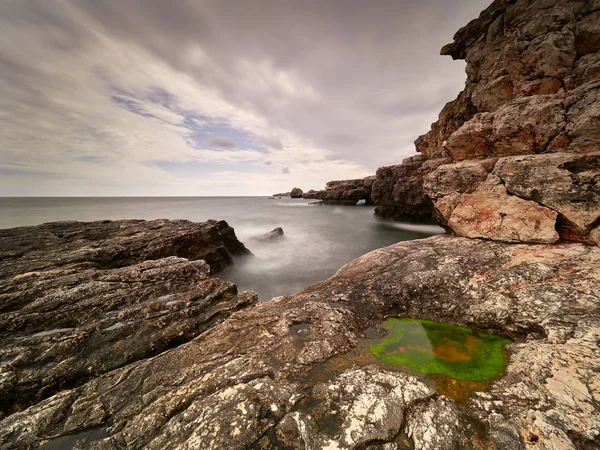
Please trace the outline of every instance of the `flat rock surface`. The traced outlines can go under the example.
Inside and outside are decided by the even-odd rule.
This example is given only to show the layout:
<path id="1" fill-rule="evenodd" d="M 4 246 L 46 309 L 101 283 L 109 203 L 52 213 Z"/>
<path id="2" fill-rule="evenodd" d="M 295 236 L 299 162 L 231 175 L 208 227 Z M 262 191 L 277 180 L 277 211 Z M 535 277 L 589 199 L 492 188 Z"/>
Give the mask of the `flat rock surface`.
<path id="1" fill-rule="evenodd" d="M 600 248 L 578 243 L 539 245 L 512 244 L 440 235 L 429 239 L 404 242 L 372 252 L 344 266 L 335 276 L 291 296 L 278 298 L 234 313 L 194 339 L 151 358 L 142 359 L 93 378 L 81 386 L 63 390 L 21 412 L 13 413 L 0 422 L 0 447 L 5 448 L 32 448 L 79 441 L 81 448 L 109 449 L 132 448 L 241 449 L 296 448 L 304 449 L 413 448 L 449 449 L 454 448 L 543 449 L 594 448 L 600 437 L 599 383 L 600 357 Z M 489 331 L 513 338 L 506 375 L 493 383 L 491 390 L 474 394 L 464 405 L 437 393 L 435 386 L 414 376 L 355 361 L 329 371 L 321 363 L 358 346 L 365 330 L 391 316 L 448 321 Z"/>

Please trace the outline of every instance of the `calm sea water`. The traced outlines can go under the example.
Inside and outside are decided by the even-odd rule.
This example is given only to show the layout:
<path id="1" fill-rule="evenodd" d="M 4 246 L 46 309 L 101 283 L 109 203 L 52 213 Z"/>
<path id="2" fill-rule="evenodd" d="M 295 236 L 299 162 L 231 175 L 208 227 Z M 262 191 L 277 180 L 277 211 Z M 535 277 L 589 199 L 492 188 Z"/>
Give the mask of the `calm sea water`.
<path id="1" fill-rule="evenodd" d="M 276 227 L 283 227 L 285 237 L 267 244 L 246 244 L 255 256 L 238 259 L 235 266 L 222 273 L 220 277 L 236 282 L 241 290 L 251 289 L 258 292 L 261 300 L 296 292 L 314 282 L 330 277 L 344 264 L 369 251 L 401 241 L 426 237 L 443 231 L 440 227 L 405 225 L 376 220 L 373 216 L 373 207 L 310 205 L 311 200 L 283 198 L 271 199 L 264 197 L 131 197 L 106 198 L 0 198 L 0 228 L 39 224 L 51 221 L 73 220 L 86 221 L 109 219 L 153 219 L 160 218 L 202 221 L 209 219 L 225 220 L 234 228 L 239 239 L 245 243 L 249 237 L 265 233 Z"/>

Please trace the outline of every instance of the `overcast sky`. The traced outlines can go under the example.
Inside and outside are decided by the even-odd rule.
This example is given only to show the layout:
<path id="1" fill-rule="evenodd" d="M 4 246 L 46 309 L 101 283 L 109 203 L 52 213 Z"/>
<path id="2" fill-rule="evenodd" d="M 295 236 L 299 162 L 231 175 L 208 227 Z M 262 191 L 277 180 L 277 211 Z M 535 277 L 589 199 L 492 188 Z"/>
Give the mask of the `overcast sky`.
<path id="1" fill-rule="evenodd" d="M 43 195 L 263 195 L 295 187 L 321 189 L 326 181 L 371 175 L 378 166 L 398 163 L 414 152 L 413 139 L 427 131 L 444 104 L 453 99 L 465 84 L 464 62 L 438 55 L 441 47 L 452 40 L 454 32 L 478 15 L 491 0 L 0 0 L 0 196 Z"/>

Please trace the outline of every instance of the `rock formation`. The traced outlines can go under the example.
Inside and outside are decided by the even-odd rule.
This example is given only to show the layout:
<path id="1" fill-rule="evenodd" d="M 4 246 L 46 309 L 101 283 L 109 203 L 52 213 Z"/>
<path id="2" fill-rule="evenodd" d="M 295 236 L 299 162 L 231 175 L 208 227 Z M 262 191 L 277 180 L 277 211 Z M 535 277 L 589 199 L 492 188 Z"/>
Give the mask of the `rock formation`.
<path id="1" fill-rule="evenodd" d="M 279 193 L 273 194 L 273 197 L 282 197 L 289 196 L 287 197 L 291 196 L 291 192 L 286 192 L 284 193 Z"/>
<path id="2" fill-rule="evenodd" d="M 224 222 L 144 221 L 51 224 L 0 231 L 0 396 L 1 400 L 0 448 L 13 449 L 40 447 L 111 449 L 382 449 L 409 448 L 445 450 L 467 448 L 521 450 L 594 449 L 600 440 L 600 247 L 599 208 L 598 96 L 600 91 L 600 2 L 593 0 L 496 0 L 480 17 L 459 31 L 444 53 L 467 60 L 468 81 L 465 90 L 443 110 L 430 132 L 416 141 L 420 156 L 379 171 L 370 194 L 380 202 L 379 214 L 399 218 L 426 214 L 423 192 L 432 200 L 438 220 L 458 234 L 404 242 L 366 254 L 340 269 L 331 279 L 315 283 L 299 293 L 258 304 L 253 293 L 235 295 L 235 285 L 208 276 L 231 262 L 231 255 L 248 252 Z M 369 335 L 381 336 L 383 320 L 391 316 L 446 321 L 510 337 L 506 374 L 459 402 L 443 394 L 441 385 L 396 368 L 380 366 L 361 353 Z M 332 183 L 328 191 L 352 191 Z M 398 203 L 409 200 L 417 213 Z"/>
<path id="3" fill-rule="evenodd" d="M 232 262 L 232 256 L 249 253 L 225 222 L 210 221 L 203 223 L 159 220 L 147 221 L 60 222 L 0 231 L 0 361 L 0 409 L 4 414 L 26 407 L 63 389 L 75 386 L 109 371 L 161 352 L 193 338 L 237 309 L 256 301 L 256 296 L 246 294 L 239 296 L 233 283 L 209 277 Z"/>
<path id="4" fill-rule="evenodd" d="M 442 49 L 442 53 L 467 62 L 467 83 L 457 99 L 447 104 L 429 133 L 417 139 L 416 146 L 422 157 L 411 158 L 400 166 L 380 168 L 374 186 L 373 196 L 380 216 L 398 219 L 411 219 L 410 211 L 419 211 L 419 216 L 426 216 L 429 201 L 420 196 L 423 191 L 433 202 L 438 221 L 459 235 L 507 241 L 536 242 L 554 242 L 560 238 L 592 242 L 600 215 L 600 39 L 600 6 L 595 2 L 564 0 L 549 2 L 543 1 L 497 0 L 476 19 L 458 32 L 453 42 Z"/>
<path id="5" fill-rule="evenodd" d="M 313 198 L 320 199 L 325 204 L 350 205 L 355 205 L 363 199 L 368 206 L 373 204 L 371 196 L 372 187 L 375 177 L 371 176 L 361 179 L 345 180 L 331 181 L 326 184 L 326 190 L 316 191 Z"/>
<path id="6" fill-rule="evenodd" d="M 378 168 L 372 188 L 372 200 L 377 206 L 375 212 L 378 217 L 400 221 L 423 223 L 435 223 L 433 215 L 433 206 L 431 200 L 424 194 L 423 183 L 424 176 L 439 166 L 450 161 L 442 159 L 427 161 L 421 154 L 407 158 L 399 165 Z"/>
<path id="7" fill-rule="evenodd" d="M 305 199 L 315 199 L 318 191 L 312 189 L 308 191 L 304 193 L 303 192 L 302 198 Z"/>
<path id="8" fill-rule="evenodd" d="M 276 241 L 280 239 L 284 236 L 284 230 L 280 227 L 278 227 L 264 234 L 250 237 L 247 242 L 250 244 L 255 243 L 270 243 Z"/>
<path id="9" fill-rule="evenodd" d="M 0 422 L 0 446 L 7 449 L 31 448 L 48 439 L 57 446 L 91 439 L 95 449 L 140 448 L 250 449 L 395 448 L 402 445 L 422 449 L 496 448 L 501 449 L 557 449 L 594 448 L 600 437 L 599 381 L 600 359 L 600 248 L 577 243 L 540 246 L 512 244 L 440 235 L 426 240 L 406 241 L 368 254 L 343 267 L 332 279 L 314 284 L 296 295 L 275 299 L 238 312 L 190 341 L 151 358 L 142 359 L 95 377 L 78 387 L 63 390 L 21 412 L 13 413 Z M 422 378 L 372 365 L 362 358 L 341 355 L 359 344 L 367 327 L 376 327 L 390 314 L 453 322 L 499 333 L 514 339 L 506 374 L 494 383 L 489 392 L 476 392 L 464 405 L 438 393 L 436 387 Z M 59 334 L 42 337 L 51 349 L 64 345 Z M 56 350 L 56 365 L 72 362 Z M 331 365 L 316 364 L 329 360 Z"/>
<path id="10" fill-rule="evenodd" d="M 302 189 L 295 187 L 291 190 L 290 196 L 292 197 L 290 198 L 302 198 L 303 194 L 303 193 Z"/>

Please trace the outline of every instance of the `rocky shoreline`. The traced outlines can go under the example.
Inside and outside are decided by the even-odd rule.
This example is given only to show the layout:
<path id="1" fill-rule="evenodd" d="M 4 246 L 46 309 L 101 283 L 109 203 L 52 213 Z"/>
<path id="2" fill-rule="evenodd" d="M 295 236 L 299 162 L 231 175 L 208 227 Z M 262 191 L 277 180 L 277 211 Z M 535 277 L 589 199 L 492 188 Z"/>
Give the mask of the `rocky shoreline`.
<path id="1" fill-rule="evenodd" d="M 600 108 L 600 2 L 577 0 L 498 0 L 460 31 L 441 52 L 467 61 L 467 84 L 456 100 L 447 104 L 429 133 L 415 141 L 420 153 L 395 166 L 380 168 L 374 178 L 329 182 L 325 191 L 289 191 L 294 199 L 308 195 L 335 204 L 377 203 L 378 216 L 399 220 L 441 223 L 451 234 L 400 243 L 368 253 L 342 267 L 334 276 L 294 294 L 258 304 L 254 292 L 238 293 L 235 284 L 214 277 L 238 255 L 250 253 L 225 222 L 145 221 L 62 222 L 0 231 L 0 448 L 185 449 L 522 449 L 551 450 L 600 448 Z M 389 317 L 415 318 L 454 323 L 509 338 L 505 373 L 459 401 L 436 382 L 403 369 L 386 367 L 356 353 L 374 336 L 385 334 L 382 324 Z M 260 239 L 280 239 L 284 232 L 277 229 Z"/>
<path id="2" fill-rule="evenodd" d="M 600 369 L 600 248 L 578 243 L 538 246 L 500 243 L 445 235 L 426 239 L 403 242 L 368 254 L 343 267 L 333 278 L 314 284 L 300 293 L 256 305 L 251 293 L 235 296 L 229 283 L 206 277 L 206 265 L 170 256 L 118 269 L 104 269 L 106 275 L 93 277 L 96 287 L 120 282 L 118 298 L 123 301 L 139 296 L 124 273 L 156 278 L 158 284 L 173 290 L 173 276 L 164 267 L 189 273 L 180 281 L 193 290 L 161 295 L 145 282 L 147 293 L 109 315 L 111 303 L 100 305 L 105 317 L 98 322 L 91 305 L 85 311 L 72 308 L 68 316 L 76 330 L 40 334 L 41 325 L 31 326 L 27 315 L 3 314 L 4 323 L 24 323 L 16 335 L 3 335 L 3 359 L 15 358 L 3 367 L 3 392 L 17 389 L 25 373 L 42 382 L 52 381 L 57 367 L 69 366 L 60 375 L 76 373 L 81 353 L 90 355 L 85 364 L 98 363 L 79 386 L 63 388 L 50 397 L 39 393 L 28 409 L 10 414 L 0 423 L 0 442 L 3 448 L 36 448 L 39 444 L 81 441 L 79 448 L 214 448 L 400 448 L 404 438 L 415 448 L 548 448 L 592 448 L 600 435 L 599 386 L 597 374 Z M 464 406 L 436 392 L 435 386 L 416 376 L 350 360 L 333 371 L 319 369 L 319 364 L 357 347 L 370 327 L 378 327 L 387 316 L 417 317 L 471 326 L 513 338 L 506 374 L 492 385 L 490 392 L 475 393 Z M 128 349 L 142 345 L 136 336 L 147 336 L 146 344 L 165 335 L 179 337 L 173 347 L 123 361 Z M 37 314 L 46 309 L 60 315 L 50 293 L 27 304 Z M 18 361 L 27 345 L 33 354 L 48 356 L 45 368 L 41 361 Z M 220 286 L 207 296 L 205 283 Z M 84 344 L 96 335 L 93 348 Z M 105 362 L 121 358 L 112 368 Z M 29 277 L 45 279 L 44 272 Z M 76 350 L 71 342 L 84 342 Z M 132 321 L 131 326 L 114 327 Z"/>

